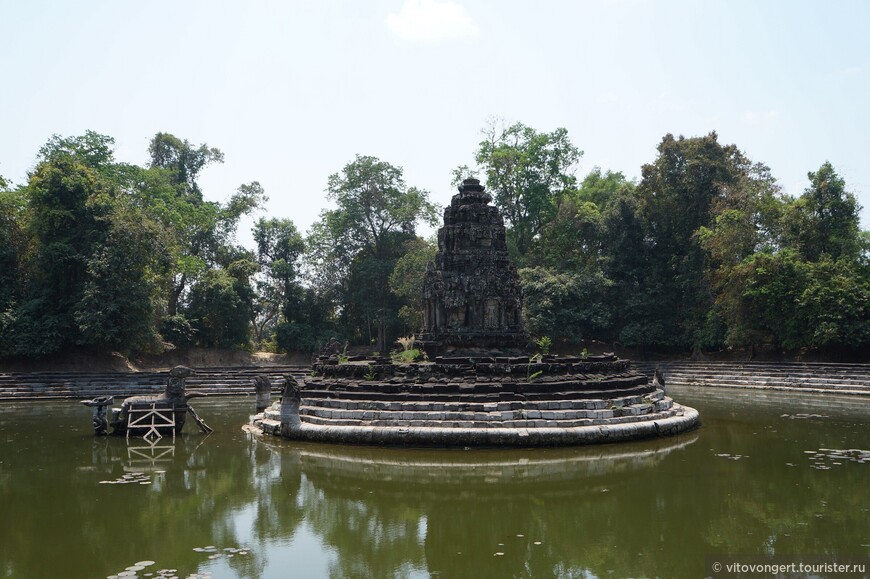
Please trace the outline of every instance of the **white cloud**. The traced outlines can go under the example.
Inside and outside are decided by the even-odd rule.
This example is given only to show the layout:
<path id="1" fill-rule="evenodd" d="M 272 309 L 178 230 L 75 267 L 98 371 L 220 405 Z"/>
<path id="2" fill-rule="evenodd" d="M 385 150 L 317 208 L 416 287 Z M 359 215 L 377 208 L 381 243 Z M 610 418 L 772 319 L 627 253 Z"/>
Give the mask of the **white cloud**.
<path id="1" fill-rule="evenodd" d="M 480 31 L 463 6 L 451 0 L 405 0 L 398 13 L 389 14 L 384 22 L 390 30 L 400 38 L 412 41 L 435 42 L 447 39 L 476 37 Z"/>

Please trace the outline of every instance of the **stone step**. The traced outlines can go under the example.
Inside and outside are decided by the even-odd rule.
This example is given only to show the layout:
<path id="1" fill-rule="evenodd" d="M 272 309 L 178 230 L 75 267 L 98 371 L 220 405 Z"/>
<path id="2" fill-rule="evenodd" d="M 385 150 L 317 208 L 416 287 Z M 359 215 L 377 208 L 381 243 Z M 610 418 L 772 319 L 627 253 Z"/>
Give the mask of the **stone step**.
<path id="1" fill-rule="evenodd" d="M 767 371 L 800 369 L 806 372 L 816 371 L 823 372 L 853 372 L 858 373 L 870 369 L 870 364 L 862 363 L 804 363 L 782 362 L 704 362 L 682 361 L 662 361 L 658 362 L 633 362 L 631 366 L 635 369 L 660 367 L 665 368 L 681 368 L 679 367 L 713 370 L 732 368 L 747 369 L 761 369 Z"/>
<path id="2" fill-rule="evenodd" d="M 670 406 L 664 403 L 654 405 L 634 405 L 620 408 L 597 410 L 575 410 L 571 409 L 555 410 L 520 410 L 496 412 L 445 411 L 437 412 L 429 412 L 349 410 L 333 410 L 317 408 L 300 408 L 300 415 L 305 420 L 312 418 L 339 420 L 354 420 L 362 422 L 374 422 L 388 420 L 402 420 L 440 422 L 467 421 L 480 422 L 502 422 L 516 420 L 536 419 L 551 420 L 608 419 L 624 416 L 641 416 L 667 410 Z"/>
<path id="3" fill-rule="evenodd" d="M 666 383 L 704 383 L 713 385 L 720 384 L 751 385 L 764 385 L 793 386 L 798 387 L 803 386 L 812 387 L 816 386 L 821 387 L 870 387 L 866 382 L 860 381 L 803 380 L 804 379 L 786 379 L 763 377 L 746 378 L 728 377 L 710 377 L 708 378 L 688 375 L 686 376 L 666 376 Z"/>
<path id="4" fill-rule="evenodd" d="M 787 374 L 797 372 L 804 375 L 845 376 L 857 376 L 866 375 L 866 368 L 860 367 L 849 369 L 825 368 L 783 367 L 759 366 L 723 366 L 719 367 L 697 366 L 692 365 L 673 365 L 675 366 L 664 365 L 659 367 L 666 371 L 689 371 L 697 373 L 704 373 L 739 372 L 743 373 L 750 372 L 769 374 Z"/>
<path id="5" fill-rule="evenodd" d="M 421 390 L 411 392 L 398 390 L 386 393 L 375 388 L 368 390 L 361 388 L 354 390 L 330 390 L 304 389 L 300 392 L 303 398 L 343 398 L 361 400 L 397 401 L 414 400 L 432 400 L 442 402 L 469 402 L 482 401 L 486 402 L 519 400 L 580 399 L 613 398 L 613 391 L 592 389 L 586 390 L 535 392 L 510 391 L 479 393 L 473 391 L 456 393 L 451 394 Z M 619 390 L 619 394 L 636 394 L 640 395 L 653 392 L 654 388 L 651 384 L 645 383 L 644 385 Z"/>
<path id="6" fill-rule="evenodd" d="M 866 395 L 870 393 L 870 364 L 797 363 L 731 362 L 707 362 L 668 361 L 653 363 L 641 362 L 633 365 L 639 372 L 651 374 L 657 366 L 661 370 L 668 385 L 701 386 L 756 389 L 802 390 Z"/>
<path id="7" fill-rule="evenodd" d="M 328 405 L 311 405 L 304 398 L 300 411 L 301 420 L 319 424 L 323 421 L 334 421 L 356 423 L 373 423 L 399 421 L 414 421 L 446 424 L 454 422 L 499 423 L 520 420 L 566 421 L 571 420 L 607 420 L 624 417 L 639 417 L 669 411 L 673 406 L 673 401 L 659 390 L 647 397 L 630 396 L 609 400 L 552 401 L 544 403 L 525 402 L 479 403 L 389 402 L 340 400 L 314 401 Z M 264 416 L 273 420 L 280 420 L 280 411 L 276 406 L 265 411 Z"/>
<path id="8" fill-rule="evenodd" d="M 540 382 L 528 382 L 500 381 L 489 378 L 485 381 L 468 380 L 468 382 L 454 381 L 411 383 L 393 379 L 384 381 L 376 380 L 344 383 L 327 380 L 306 380 L 305 389 L 312 391 L 352 392 L 356 391 L 369 393 L 374 392 L 389 394 L 409 393 L 426 395 L 455 393 L 460 394 L 495 394 L 510 392 L 527 394 L 532 393 L 557 391 L 620 390 L 646 385 L 649 381 L 648 377 L 634 375 L 630 376 L 615 377 L 605 380 L 597 380 L 579 376 L 576 379 Z"/>
<path id="9" fill-rule="evenodd" d="M 608 408 L 617 408 L 654 403 L 664 399 L 664 394 L 660 389 L 644 396 L 632 395 L 608 399 L 563 399 L 521 400 L 492 402 L 480 401 L 460 402 L 440 401 L 429 399 L 419 400 L 387 401 L 364 399 L 334 398 L 330 399 L 302 398 L 302 408 L 317 408 L 347 410 L 419 412 L 464 411 L 481 412 L 501 412 L 523 410 L 556 410 L 573 409 L 598 410 Z"/>
<path id="10" fill-rule="evenodd" d="M 660 368 L 666 373 L 689 373 L 701 375 L 733 374 L 744 375 L 758 375 L 785 376 L 794 374 L 809 377 L 856 378 L 866 378 L 868 374 L 860 371 L 852 372 L 837 372 L 805 371 L 795 372 L 795 369 L 787 370 L 778 370 L 763 368 L 714 368 L 670 367 L 665 366 Z"/>
<path id="11" fill-rule="evenodd" d="M 77 373 L 47 372 L 13 373 L 0 374 L 0 400 L 26 400 L 35 399 L 82 398 L 111 395 L 121 398 L 133 395 L 154 394 L 164 391 L 168 372 L 119 373 L 113 372 L 103 373 L 81 372 Z M 273 384 L 273 392 L 280 392 L 284 376 L 290 374 L 301 378 L 310 374 L 307 366 L 288 366 L 282 367 L 220 368 L 197 369 L 198 374 L 187 379 L 188 389 L 214 395 L 254 394 L 253 378 L 257 376 L 267 376 Z"/>
<path id="12" fill-rule="evenodd" d="M 767 382 L 788 384 L 786 383 L 807 384 L 870 384 L 865 376 L 860 379 L 844 379 L 827 377 L 787 376 L 756 375 L 708 374 L 698 374 L 685 372 L 687 373 L 677 373 L 665 374 L 665 380 L 685 380 L 706 381 L 710 382 L 717 381 L 748 382 L 752 383 Z"/>
<path id="13" fill-rule="evenodd" d="M 661 412 L 640 416 L 626 416 L 590 419 L 586 418 L 576 419 L 558 419 L 554 418 L 526 419 L 517 419 L 498 421 L 422 419 L 418 420 L 408 419 L 360 420 L 346 419 L 330 419 L 310 416 L 306 416 L 303 420 L 308 423 L 329 426 L 363 426 L 425 428 L 567 428 L 601 425 L 599 426 L 658 420 L 671 417 L 677 415 L 678 410 L 670 409 Z"/>

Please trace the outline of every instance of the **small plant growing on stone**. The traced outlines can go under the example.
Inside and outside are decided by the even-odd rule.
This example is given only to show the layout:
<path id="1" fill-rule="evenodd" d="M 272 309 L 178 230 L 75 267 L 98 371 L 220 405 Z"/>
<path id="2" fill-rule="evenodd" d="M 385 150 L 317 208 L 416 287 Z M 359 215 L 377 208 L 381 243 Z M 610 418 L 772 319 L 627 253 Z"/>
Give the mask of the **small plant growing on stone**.
<path id="1" fill-rule="evenodd" d="M 542 359 L 542 353 L 538 353 L 530 357 L 529 362 L 527 366 L 527 381 L 532 382 L 543 373 L 539 370 L 533 373 L 531 371 L 531 367 L 532 363 L 539 363 Z"/>
<path id="2" fill-rule="evenodd" d="M 580 354 L 580 356 L 583 360 L 584 359 L 588 358 L 589 354 L 588 349 L 584 347 Z"/>
<path id="3" fill-rule="evenodd" d="M 376 376 L 374 366 L 370 364 L 368 367 L 367 371 L 364 375 L 364 378 L 369 381 L 371 381 L 375 380 Z"/>
<path id="4" fill-rule="evenodd" d="M 411 335 L 406 337 L 399 337 L 396 342 L 401 346 L 402 350 L 395 350 L 391 352 L 391 360 L 394 364 L 405 363 L 412 363 L 423 359 L 428 360 L 424 351 L 414 348 L 415 340 L 415 336 Z"/>
<path id="5" fill-rule="evenodd" d="M 404 337 L 400 337 L 396 340 L 401 346 L 403 351 L 408 351 L 414 349 L 415 339 L 415 335 Z"/>
<path id="6" fill-rule="evenodd" d="M 552 339 L 547 336 L 542 336 L 533 342 L 538 346 L 540 354 L 544 356 L 548 355 L 552 344 Z"/>
<path id="7" fill-rule="evenodd" d="M 412 363 L 421 360 L 428 360 L 428 359 L 424 351 L 414 348 L 400 351 L 396 350 L 391 353 L 391 360 L 394 364 L 405 363 Z"/>
<path id="8" fill-rule="evenodd" d="M 338 359 L 338 363 L 339 365 L 346 364 L 348 361 L 347 348 L 348 347 L 346 342 L 343 350 L 341 354 L 339 354 Z"/>

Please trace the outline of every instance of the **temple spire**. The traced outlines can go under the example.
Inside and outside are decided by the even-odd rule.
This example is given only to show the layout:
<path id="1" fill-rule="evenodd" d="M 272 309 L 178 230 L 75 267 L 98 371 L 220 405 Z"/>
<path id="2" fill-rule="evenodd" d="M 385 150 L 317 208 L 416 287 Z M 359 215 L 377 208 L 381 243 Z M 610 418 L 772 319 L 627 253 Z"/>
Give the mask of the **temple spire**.
<path id="1" fill-rule="evenodd" d="M 428 268 L 424 282 L 424 329 L 419 338 L 429 352 L 472 350 L 477 351 L 518 351 L 526 347 L 527 339 L 522 322 L 522 293 L 516 268 L 509 258 L 505 238 L 505 226 L 497 208 L 489 204 L 492 199 L 478 179 L 468 178 L 463 181 L 444 213 L 444 224 L 438 232 L 438 250 L 434 263 Z"/>

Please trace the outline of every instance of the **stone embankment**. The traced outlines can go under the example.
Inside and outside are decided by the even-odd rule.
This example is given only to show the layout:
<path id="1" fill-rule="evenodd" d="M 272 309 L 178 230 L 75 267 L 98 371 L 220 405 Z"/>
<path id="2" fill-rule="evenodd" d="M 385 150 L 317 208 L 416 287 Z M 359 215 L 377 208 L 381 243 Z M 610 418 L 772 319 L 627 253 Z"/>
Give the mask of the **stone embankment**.
<path id="1" fill-rule="evenodd" d="M 607 355 L 584 358 L 547 356 L 536 362 L 526 357 L 437 357 L 433 363 L 389 364 L 377 359 L 338 365 L 334 361 L 315 364 L 314 373 L 299 390 L 298 413 L 277 403 L 254 418 L 252 428 L 293 439 L 324 442 L 429 446 L 550 446 L 589 444 L 665 436 L 693 429 L 699 423 L 696 410 L 676 404 L 647 377 L 631 370 L 629 362 Z"/>
<path id="2" fill-rule="evenodd" d="M 772 390 L 792 390 L 821 393 L 870 396 L 870 364 L 798 363 L 691 361 L 664 361 L 660 362 L 633 362 L 632 366 L 642 374 L 651 375 L 656 367 L 661 368 L 667 384 L 680 386 L 721 387 Z M 160 393 L 165 387 L 167 372 L 34 372 L 30 373 L 0 373 L 0 401 L 16 401 L 58 399 L 79 399 L 111 394 L 121 397 L 135 395 Z M 218 367 L 197 369 L 197 374 L 187 379 L 188 388 L 214 395 L 253 395 L 253 378 L 259 375 L 267 375 L 274 386 L 274 392 L 279 392 L 284 374 L 291 374 L 299 378 L 308 377 L 312 369 L 307 364 L 263 367 Z"/>
<path id="3" fill-rule="evenodd" d="M 693 409 L 680 406 L 651 385 L 615 390 L 574 390 L 562 384 L 547 384 L 552 388 L 535 388 L 533 392 L 502 389 L 486 384 L 448 384 L 441 387 L 424 386 L 417 389 L 389 389 L 390 383 L 363 382 L 356 388 L 337 390 L 304 390 L 300 411 L 302 426 L 290 438 L 312 441 L 375 444 L 411 444 L 423 446 L 547 446 L 589 444 L 665 436 L 689 430 L 698 424 L 698 413 Z M 279 408 L 266 411 L 254 424 L 265 433 L 282 434 Z"/>
<path id="4" fill-rule="evenodd" d="M 640 372 L 650 376 L 657 366 L 661 370 L 667 385 L 702 387 L 715 387 L 808 392 L 813 393 L 870 396 L 870 364 L 809 363 L 793 362 L 735 362 L 713 361 L 682 361 L 636 362 L 632 365 Z"/>
<path id="5" fill-rule="evenodd" d="M 31 373 L 0 373 L 0 402 L 57 399 L 81 399 L 109 395 L 120 397 L 139 395 L 157 394 L 164 391 L 169 372 L 102 372 L 98 373 L 84 372 L 35 372 Z M 290 374 L 300 378 L 310 373 L 310 366 L 293 365 L 289 366 L 196 368 L 197 373 L 186 379 L 187 390 L 201 392 L 211 395 L 254 395 L 254 377 L 265 376 L 273 383 L 273 392 L 280 392 L 283 376 Z"/>

